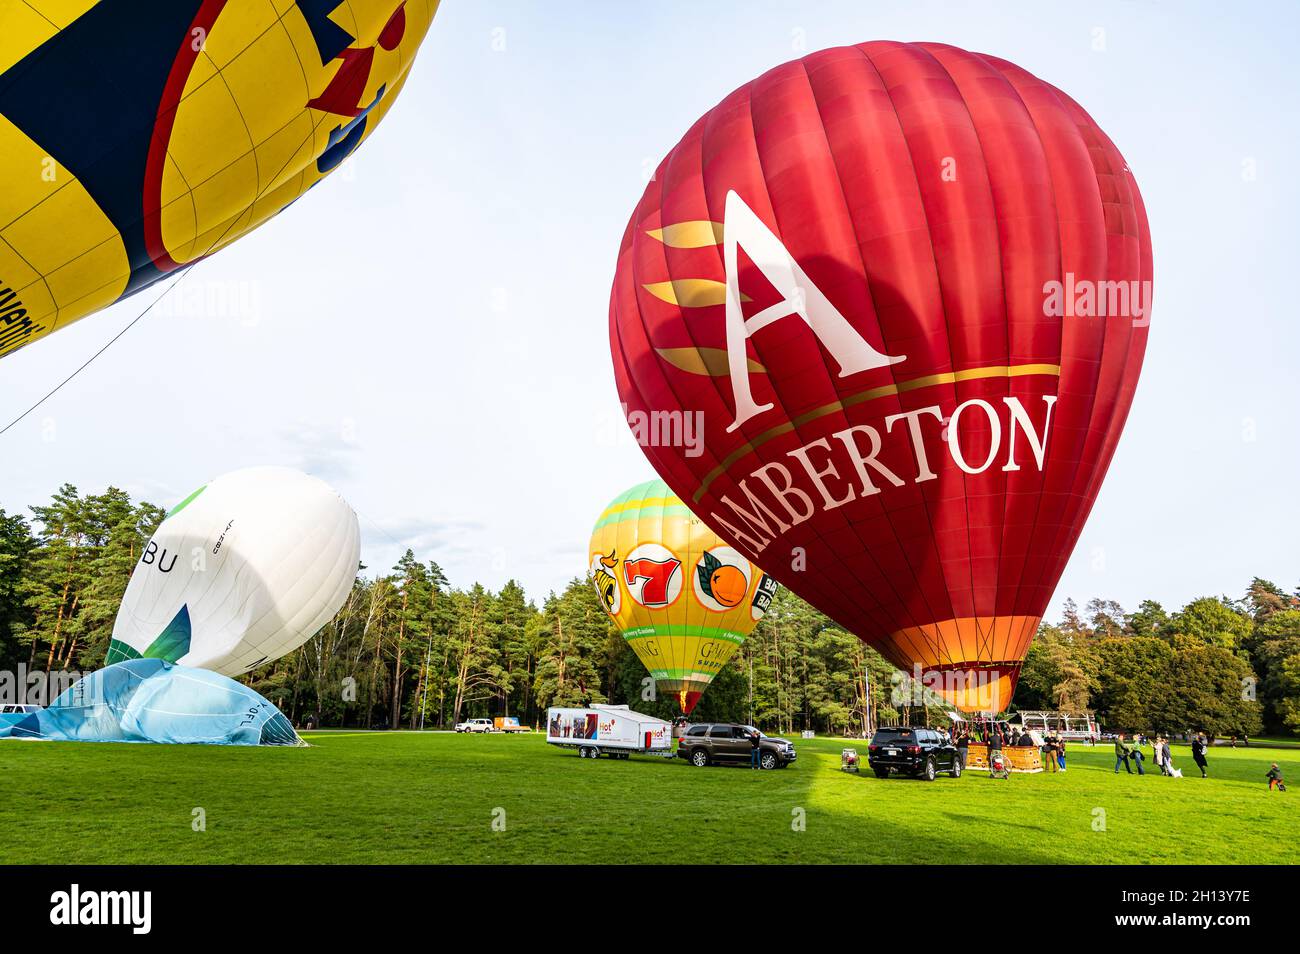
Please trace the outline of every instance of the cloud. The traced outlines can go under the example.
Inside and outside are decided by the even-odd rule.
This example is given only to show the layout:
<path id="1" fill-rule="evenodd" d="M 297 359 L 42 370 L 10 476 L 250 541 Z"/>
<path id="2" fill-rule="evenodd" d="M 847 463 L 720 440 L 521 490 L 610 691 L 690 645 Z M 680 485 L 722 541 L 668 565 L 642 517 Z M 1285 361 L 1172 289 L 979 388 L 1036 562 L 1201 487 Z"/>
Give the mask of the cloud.
<path id="1" fill-rule="evenodd" d="M 354 441 L 345 436 L 346 425 L 332 430 L 316 425 L 301 422 L 295 426 L 282 428 L 276 433 L 283 450 L 283 458 L 293 466 L 309 474 L 331 483 L 348 480 L 356 476 L 356 459 L 361 447 Z"/>
<path id="2" fill-rule="evenodd" d="M 444 557 L 459 556 L 477 551 L 481 546 L 477 543 L 485 526 L 479 521 L 463 519 L 444 519 L 412 517 L 371 519 L 359 513 L 363 548 L 366 552 L 401 553 L 408 549 L 412 550 L 418 558 L 427 559 L 430 554 L 437 553 Z"/>

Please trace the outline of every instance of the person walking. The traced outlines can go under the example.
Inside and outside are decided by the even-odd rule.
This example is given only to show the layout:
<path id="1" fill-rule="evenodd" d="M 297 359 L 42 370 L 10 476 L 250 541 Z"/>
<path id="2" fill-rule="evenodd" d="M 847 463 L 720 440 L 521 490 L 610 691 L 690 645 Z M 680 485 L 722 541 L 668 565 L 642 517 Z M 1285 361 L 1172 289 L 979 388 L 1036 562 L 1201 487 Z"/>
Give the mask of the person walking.
<path id="1" fill-rule="evenodd" d="M 756 728 L 750 733 L 751 749 L 751 769 L 760 769 L 761 735 Z"/>
<path id="2" fill-rule="evenodd" d="M 1162 767 L 1165 775 L 1170 776 L 1174 776 L 1174 766 L 1172 760 L 1172 753 L 1169 739 L 1166 736 L 1162 741 L 1162 748 L 1161 752 L 1162 760 Z"/>
<path id="3" fill-rule="evenodd" d="M 1118 775 L 1119 766 L 1122 760 L 1127 772 L 1131 775 L 1130 761 L 1137 766 L 1137 774 L 1140 776 L 1144 775 L 1143 762 L 1143 753 L 1133 744 L 1126 741 L 1121 733 L 1117 738 L 1115 745 L 1117 757 L 1115 771 Z"/>
<path id="4" fill-rule="evenodd" d="M 1119 773 L 1121 762 L 1127 773 L 1132 774 L 1129 759 L 1129 746 L 1126 745 L 1123 734 L 1117 734 L 1114 745 L 1115 755 L 1116 755 L 1115 774 Z"/>
<path id="5" fill-rule="evenodd" d="M 1193 760 L 1200 770 L 1202 778 L 1207 778 L 1207 762 L 1206 758 L 1207 740 L 1205 735 L 1202 731 L 1194 737 L 1191 747 Z"/>

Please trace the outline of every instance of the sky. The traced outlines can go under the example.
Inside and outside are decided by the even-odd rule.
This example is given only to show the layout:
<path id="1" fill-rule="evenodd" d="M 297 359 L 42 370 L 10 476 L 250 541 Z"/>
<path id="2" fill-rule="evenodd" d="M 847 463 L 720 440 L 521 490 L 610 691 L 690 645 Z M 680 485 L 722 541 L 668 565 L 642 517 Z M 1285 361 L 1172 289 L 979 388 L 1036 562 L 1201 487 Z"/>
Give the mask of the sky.
<path id="1" fill-rule="evenodd" d="M 408 548 L 441 565 L 454 585 L 519 583 L 538 601 L 584 572 L 591 525 L 611 497 L 654 474 L 622 423 L 607 344 L 608 297 L 620 237 L 654 167 L 700 114 L 764 70 L 819 49 L 875 39 L 940 41 L 1009 59 L 1072 95 L 1119 146 L 1143 190 L 1156 257 L 1154 307 L 1146 362 L 1123 440 L 1048 614 L 1054 619 L 1064 599 L 1113 598 L 1130 610 L 1147 597 L 1173 609 L 1202 594 L 1240 596 L 1254 575 L 1294 588 L 1300 581 L 1296 548 L 1300 326 L 1294 318 L 1300 132 L 1292 38 L 1300 32 L 1300 5 L 1145 2 L 1040 3 L 548 2 L 444 0 L 399 102 L 348 164 L 267 225 L 194 268 L 172 292 L 64 388 L 0 438 L 0 507 L 12 513 L 45 501 L 64 482 L 92 494 L 112 485 L 165 507 L 226 470 L 259 464 L 294 465 L 331 482 L 359 513 L 365 564 L 384 571 Z M 159 296 L 148 290 L 0 362 L 0 427 L 77 368 Z"/>

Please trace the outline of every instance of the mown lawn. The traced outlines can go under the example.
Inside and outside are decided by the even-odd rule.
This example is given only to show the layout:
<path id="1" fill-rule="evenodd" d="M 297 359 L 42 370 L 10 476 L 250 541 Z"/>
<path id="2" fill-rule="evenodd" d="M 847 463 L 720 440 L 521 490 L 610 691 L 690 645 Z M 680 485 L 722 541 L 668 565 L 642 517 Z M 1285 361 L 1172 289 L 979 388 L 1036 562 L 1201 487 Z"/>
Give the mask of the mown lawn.
<path id="1" fill-rule="evenodd" d="M 693 768 L 681 760 L 588 761 L 546 745 L 541 737 L 395 733 L 316 733 L 309 749 L 257 749 L 0 741 L 0 859 L 8 863 L 668 863 L 838 862 L 843 863 L 1300 863 L 1300 791 L 1269 793 L 1263 780 L 1270 761 L 1278 760 L 1287 778 L 1300 785 L 1300 751 L 1263 749 L 1211 750 L 1211 779 L 1197 776 L 1186 748 L 1175 749 L 1175 762 L 1189 774 L 1184 779 L 1114 775 L 1110 747 L 1073 747 L 1066 775 L 1017 776 L 1002 782 L 977 773 L 930 783 L 840 773 L 838 740 L 796 740 L 800 760 L 786 771 L 756 772 L 741 768 Z M 203 809 L 206 831 L 193 831 L 194 810 Z"/>

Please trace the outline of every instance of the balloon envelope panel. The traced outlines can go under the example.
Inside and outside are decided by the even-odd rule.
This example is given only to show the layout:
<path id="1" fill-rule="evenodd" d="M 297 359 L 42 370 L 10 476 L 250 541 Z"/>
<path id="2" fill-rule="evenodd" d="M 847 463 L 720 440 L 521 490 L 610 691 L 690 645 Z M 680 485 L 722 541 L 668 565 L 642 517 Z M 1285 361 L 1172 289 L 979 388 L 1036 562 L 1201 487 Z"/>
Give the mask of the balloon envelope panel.
<path id="1" fill-rule="evenodd" d="M 696 123 L 659 166 L 624 234 L 611 296 L 610 335 L 616 382 L 631 422 L 687 414 L 702 418 L 703 454 L 669 441 L 639 441 L 667 484 L 722 537 L 748 556 L 776 568 L 778 579 L 902 667 L 943 676 L 939 688 L 965 709 L 999 708 L 1009 702 L 1021 661 L 1097 494 L 1134 395 L 1147 337 L 1152 269 L 1149 229 L 1134 177 L 1110 139 L 1071 98 L 1006 61 L 938 44 L 871 43 L 819 52 L 775 69 L 734 92 Z"/>
<path id="2" fill-rule="evenodd" d="M 361 554 L 357 515 L 325 482 L 287 468 L 262 467 L 236 471 L 215 480 L 191 494 L 168 515 L 145 548 L 132 575 L 115 622 L 108 662 L 140 657 L 164 659 L 235 676 L 288 653 L 315 635 L 341 607 L 355 580 Z"/>
<path id="3" fill-rule="evenodd" d="M 611 502 L 598 519 L 591 538 L 589 576 L 604 607 L 663 692 L 676 694 L 684 712 L 690 712 L 702 693 L 762 617 L 775 594 L 775 583 L 751 562 L 707 528 L 662 481 L 655 480 L 634 487 Z"/>
<path id="4" fill-rule="evenodd" d="M 158 659 L 136 659 L 110 665 L 85 677 L 65 691 L 47 709 L 19 716 L 0 716 L 0 738 L 69 741 L 236 745 L 298 745 L 303 744 L 284 715 L 260 694 L 241 684 L 213 672 L 174 665 Z"/>
<path id="5" fill-rule="evenodd" d="M 0 357 L 118 300 L 237 239 L 286 207 L 346 159 L 382 119 L 398 95 L 437 7 L 437 0 L 29 0 L 0 6 Z"/>

